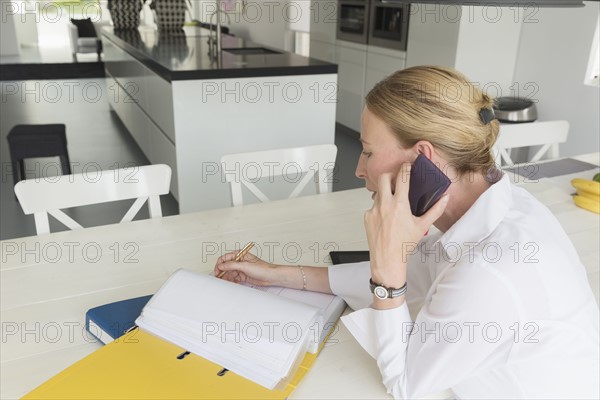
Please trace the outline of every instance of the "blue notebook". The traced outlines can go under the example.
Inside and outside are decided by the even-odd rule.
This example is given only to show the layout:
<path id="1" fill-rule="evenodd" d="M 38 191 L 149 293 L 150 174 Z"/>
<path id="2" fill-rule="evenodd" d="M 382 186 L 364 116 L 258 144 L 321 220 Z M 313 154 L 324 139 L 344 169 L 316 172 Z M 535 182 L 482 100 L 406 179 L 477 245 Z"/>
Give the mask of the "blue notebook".
<path id="1" fill-rule="evenodd" d="M 139 297 L 120 301 L 96 307 L 91 309 L 86 312 L 86 329 L 102 343 L 107 344 L 120 337 L 128 330 L 135 325 L 135 321 L 140 314 L 152 295 Z"/>

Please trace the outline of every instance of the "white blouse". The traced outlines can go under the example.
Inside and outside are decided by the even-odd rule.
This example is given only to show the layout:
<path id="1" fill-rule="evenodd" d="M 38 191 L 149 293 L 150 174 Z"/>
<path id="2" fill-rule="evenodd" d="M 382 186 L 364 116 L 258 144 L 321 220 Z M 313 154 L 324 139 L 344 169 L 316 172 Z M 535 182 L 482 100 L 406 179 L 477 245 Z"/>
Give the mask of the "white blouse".
<path id="1" fill-rule="evenodd" d="M 404 306 L 389 310 L 375 310 L 368 307 L 373 302 L 368 283 L 370 272 L 369 263 L 339 265 L 328 268 L 332 291 L 343 297 L 352 309 L 358 310 L 341 319 L 365 350 L 377 360 L 386 388 L 395 398 L 416 398 L 451 389 L 458 398 L 599 398 L 600 355 L 599 346 L 599 310 L 589 285 L 585 270 L 571 242 L 554 216 L 527 191 L 511 184 L 507 175 L 484 192 L 467 213 L 445 233 L 426 236 L 408 260 L 408 290 Z"/>

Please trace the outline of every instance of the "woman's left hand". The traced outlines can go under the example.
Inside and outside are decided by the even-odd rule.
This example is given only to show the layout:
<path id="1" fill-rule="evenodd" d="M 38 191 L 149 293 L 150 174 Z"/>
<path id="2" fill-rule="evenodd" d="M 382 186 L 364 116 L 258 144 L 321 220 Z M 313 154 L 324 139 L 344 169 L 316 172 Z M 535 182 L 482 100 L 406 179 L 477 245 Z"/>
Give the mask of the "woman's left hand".
<path id="1" fill-rule="evenodd" d="M 378 183 L 378 190 L 375 196 L 373 207 L 365 213 L 365 225 L 370 253 L 372 280 L 387 287 L 398 288 L 402 287 L 406 281 L 406 265 L 408 256 L 414 252 L 418 243 L 430 227 L 443 213 L 448 201 L 447 193 L 421 217 L 415 217 L 411 212 L 408 195 L 409 190 L 411 165 L 405 162 L 396 176 L 390 173 L 380 175 Z"/>

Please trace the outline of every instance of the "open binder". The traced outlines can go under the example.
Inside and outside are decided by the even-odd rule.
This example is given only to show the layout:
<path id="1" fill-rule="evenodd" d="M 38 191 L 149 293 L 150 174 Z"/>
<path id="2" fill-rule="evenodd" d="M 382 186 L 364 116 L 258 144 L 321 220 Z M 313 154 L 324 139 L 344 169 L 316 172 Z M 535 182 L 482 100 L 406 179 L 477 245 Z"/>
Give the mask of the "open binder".
<path id="1" fill-rule="evenodd" d="M 235 398 L 283 399 L 289 395 L 315 361 L 317 353 L 345 307 L 342 299 L 332 295 L 281 288 L 265 288 L 261 290 L 178 269 L 151 299 L 136 322 L 139 327 L 119 338 L 63 371 L 28 394 L 25 398 Z M 257 336 L 257 327 L 270 328 Z"/>
<path id="2" fill-rule="evenodd" d="M 205 399 L 285 399 L 289 396 L 311 367 L 316 359 L 316 354 L 307 353 L 304 358 L 293 379 L 282 390 L 270 390 L 238 375 L 231 371 L 219 375 L 223 367 L 194 354 L 184 355 L 186 350 L 156 337 L 139 329 L 135 329 L 91 354 L 55 376 L 22 398 L 27 399 Z"/>

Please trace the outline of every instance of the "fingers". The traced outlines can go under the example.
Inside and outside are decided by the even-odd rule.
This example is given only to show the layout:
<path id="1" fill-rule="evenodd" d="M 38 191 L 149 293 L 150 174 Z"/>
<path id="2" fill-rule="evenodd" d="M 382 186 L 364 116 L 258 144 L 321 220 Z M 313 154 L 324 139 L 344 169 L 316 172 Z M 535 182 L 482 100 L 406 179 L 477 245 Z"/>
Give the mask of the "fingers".
<path id="1" fill-rule="evenodd" d="M 392 174 L 390 173 L 382 173 L 378 179 L 378 183 L 377 194 L 375 197 L 375 204 L 381 204 L 385 200 L 392 196 L 391 186 Z"/>
<path id="2" fill-rule="evenodd" d="M 258 264 L 264 264 L 264 262 L 256 256 L 247 251 L 240 257 L 238 256 L 242 250 L 238 250 L 223 255 L 218 258 L 213 271 L 215 277 L 238 283 L 246 281 L 250 278 L 247 275 L 249 271 L 256 271 L 255 268 Z"/>
<path id="3" fill-rule="evenodd" d="M 377 194 L 372 208 L 365 213 L 364 220 L 365 226 L 368 231 L 377 228 L 384 218 L 399 218 L 404 221 L 413 220 L 415 224 L 421 227 L 427 226 L 428 229 L 443 213 L 448 202 L 448 194 L 444 195 L 427 213 L 420 217 L 415 217 L 410 210 L 409 195 L 412 165 L 409 163 L 403 163 L 395 176 L 389 173 L 382 173 L 379 177 Z"/>
<path id="4" fill-rule="evenodd" d="M 378 188 L 376 197 L 380 202 L 393 196 L 394 197 L 399 200 L 408 198 L 409 187 L 410 183 L 410 174 L 412 166 L 410 163 L 403 163 L 395 177 L 392 173 L 382 173 L 378 179 Z"/>
<path id="5" fill-rule="evenodd" d="M 214 268 L 214 276 L 220 277 L 229 270 L 231 269 L 235 270 L 235 268 L 227 267 L 231 262 L 235 262 L 235 259 L 239 251 L 234 251 L 223 255 L 218 258 Z M 241 261 L 251 261 L 255 256 L 248 253 L 246 253 Z"/>
<path id="6" fill-rule="evenodd" d="M 237 251 L 230 252 L 221 256 L 217 259 L 216 265 L 230 261 L 231 261 L 235 260 L 237 255 L 239 252 L 239 250 Z M 243 261 L 254 262 L 259 260 L 258 257 L 257 257 L 249 252 L 248 252 L 243 255 L 243 257 L 238 261 Z"/>
<path id="7" fill-rule="evenodd" d="M 238 252 L 239 251 L 232 251 L 234 252 L 230 252 L 219 257 L 216 263 L 217 265 L 228 261 L 234 260 Z"/>
<path id="8" fill-rule="evenodd" d="M 216 265 L 214 269 L 214 275 L 219 278 L 223 278 L 229 280 L 234 280 L 235 277 L 239 275 L 240 272 L 243 272 L 243 263 L 238 262 L 231 260 L 229 261 L 225 261 Z"/>
<path id="9" fill-rule="evenodd" d="M 409 192 L 410 182 L 410 175 L 412 167 L 411 163 L 403 163 L 396 177 L 395 184 L 394 196 L 397 201 L 407 201 Z"/>

